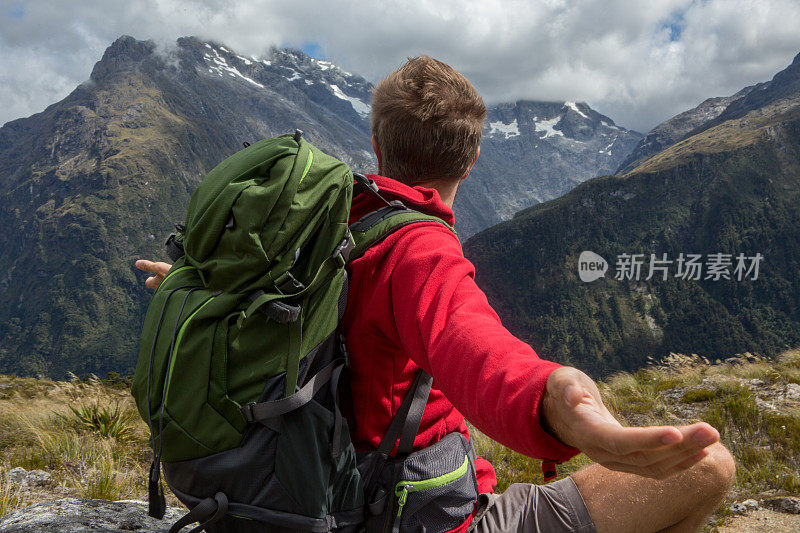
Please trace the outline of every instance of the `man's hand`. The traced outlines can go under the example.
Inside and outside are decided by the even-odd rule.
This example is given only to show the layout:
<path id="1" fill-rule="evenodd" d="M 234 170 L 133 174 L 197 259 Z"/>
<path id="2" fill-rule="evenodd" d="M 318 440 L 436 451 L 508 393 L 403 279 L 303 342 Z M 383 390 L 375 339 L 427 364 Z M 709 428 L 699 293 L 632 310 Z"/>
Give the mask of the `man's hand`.
<path id="1" fill-rule="evenodd" d="M 707 423 L 698 423 L 686 426 L 623 427 L 606 408 L 595 383 L 585 374 L 574 368 L 562 367 L 552 372 L 548 379 L 543 406 L 543 426 L 564 443 L 579 449 L 594 461 L 610 469 L 661 479 L 688 468 L 703 459 L 708 453 L 705 448 L 719 441 L 719 433 Z"/>
<path id="2" fill-rule="evenodd" d="M 143 271 L 154 273 L 154 276 L 148 278 L 145 282 L 145 286 L 151 289 L 156 289 L 163 280 L 172 265 L 162 262 L 154 262 L 147 260 L 140 259 L 135 262 L 135 267 Z"/>

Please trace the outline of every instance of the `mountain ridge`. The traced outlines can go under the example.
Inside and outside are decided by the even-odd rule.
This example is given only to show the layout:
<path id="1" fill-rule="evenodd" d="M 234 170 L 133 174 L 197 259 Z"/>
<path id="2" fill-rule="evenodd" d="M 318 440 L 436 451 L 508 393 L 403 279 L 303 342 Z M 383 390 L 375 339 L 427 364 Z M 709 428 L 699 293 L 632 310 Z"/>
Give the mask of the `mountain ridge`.
<path id="1" fill-rule="evenodd" d="M 771 80 L 745 87 L 731 96 L 710 98 L 704 101 L 695 108 L 685 111 L 660 124 L 646 135 L 616 170 L 614 174 L 624 174 L 630 172 L 639 164 L 656 154 L 683 140 L 729 120 L 740 118 L 747 113 L 767 105 L 800 90 L 800 54 L 797 54 L 790 65 L 776 74 Z"/>

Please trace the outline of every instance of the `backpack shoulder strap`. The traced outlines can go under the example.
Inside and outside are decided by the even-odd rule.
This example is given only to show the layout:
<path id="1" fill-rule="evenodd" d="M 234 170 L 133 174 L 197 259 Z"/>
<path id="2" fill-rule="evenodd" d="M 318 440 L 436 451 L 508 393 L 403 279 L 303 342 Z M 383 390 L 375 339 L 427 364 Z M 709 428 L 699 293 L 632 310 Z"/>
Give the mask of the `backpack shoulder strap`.
<path id="1" fill-rule="evenodd" d="M 445 226 L 457 236 L 455 229 L 440 218 L 435 216 L 426 214 L 410 208 L 398 200 L 388 201 L 380 193 L 373 181 L 359 174 L 354 174 L 357 182 L 365 192 L 372 194 L 386 204 L 382 207 L 365 215 L 349 226 L 355 245 L 349 256 L 349 261 L 356 259 L 365 253 L 368 249 L 382 241 L 390 235 L 401 228 L 411 224 L 423 222 L 434 222 Z"/>
<path id="2" fill-rule="evenodd" d="M 370 248 L 401 228 L 416 223 L 431 222 L 443 225 L 457 236 L 454 228 L 438 217 L 419 212 L 406 206 L 399 200 L 389 201 L 384 198 L 373 181 L 360 174 L 354 174 L 357 185 L 356 191 L 371 194 L 381 200 L 386 205 L 365 215 L 351 225 L 349 229 L 356 245 L 349 256 L 349 262 L 363 255 Z M 385 460 L 399 439 L 398 454 L 402 456 L 411 453 L 431 388 L 433 378 L 422 369 L 417 374 L 398 411 L 394 417 L 377 451 L 380 456 Z M 366 488 L 368 495 L 376 482 L 375 475 L 381 469 L 373 465 L 372 469 L 366 473 Z"/>

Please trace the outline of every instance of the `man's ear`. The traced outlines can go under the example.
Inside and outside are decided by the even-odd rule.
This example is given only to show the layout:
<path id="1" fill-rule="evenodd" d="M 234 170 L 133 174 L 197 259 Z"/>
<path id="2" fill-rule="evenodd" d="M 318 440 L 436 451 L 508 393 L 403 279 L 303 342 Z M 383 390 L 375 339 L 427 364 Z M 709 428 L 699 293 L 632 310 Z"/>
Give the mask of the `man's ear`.
<path id="1" fill-rule="evenodd" d="M 462 180 L 466 178 L 468 176 L 477 160 L 480 154 L 480 144 L 477 149 L 474 157 L 465 175 L 461 178 Z M 374 143 L 374 139 L 373 137 L 373 141 Z"/>
<path id="2" fill-rule="evenodd" d="M 378 174 L 383 176 L 382 159 L 382 154 L 376 138 L 375 136 L 372 136 L 372 145 L 374 153 L 375 153 L 378 165 Z"/>

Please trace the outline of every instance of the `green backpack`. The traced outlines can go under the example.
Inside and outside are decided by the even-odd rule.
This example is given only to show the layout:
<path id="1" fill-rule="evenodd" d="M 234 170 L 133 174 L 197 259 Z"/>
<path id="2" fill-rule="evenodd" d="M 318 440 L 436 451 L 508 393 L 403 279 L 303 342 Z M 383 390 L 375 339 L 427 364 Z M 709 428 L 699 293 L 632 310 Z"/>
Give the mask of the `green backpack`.
<path id="1" fill-rule="evenodd" d="M 161 465 L 172 492 L 192 510 L 170 530 L 176 532 L 192 522 L 201 522 L 193 531 L 225 532 L 286 531 L 358 531 L 372 515 L 373 530 L 399 530 L 403 503 L 374 505 L 392 489 L 379 487 L 381 475 L 394 485 L 398 482 L 383 467 L 391 462 L 387 451 L 357 457 L 338 403 L 348 358 L 337 328 L 345 310 L 347 291 L 346 264 L 399 227 L 421 221 L 444 223 L 440 219 L 408 209 L 400 202 L 384 201 L 373 181 L 351 172 L 347 165 L 311 146 L 299 132 L 262 140 L 226 159 L 204 178 L 191 198 L 185 224 L 167 240 L 167 248 L 175 263 L 152 297 L 145 319 L 132 391 L 142 418 L 149 424 L 154 457 L 149 476 L 150 515 L 161 518 L 166 507 L 160 481 Z M 430 387 L 430 377 L 422 373 L 383 447 L 391 450 L 401 433 L 413 442 Z M 354 185 L 382 199 L 387 205 L 347 227 Z M 468 486 L 451 521 L 468 516 L 477 494 Z M 474 451 L 461 442 L 455 457 L 461 471 L 468 458 L 474 479 Z M 429 477 L 442 479 L 442 468 L 428 469 Z"/>

